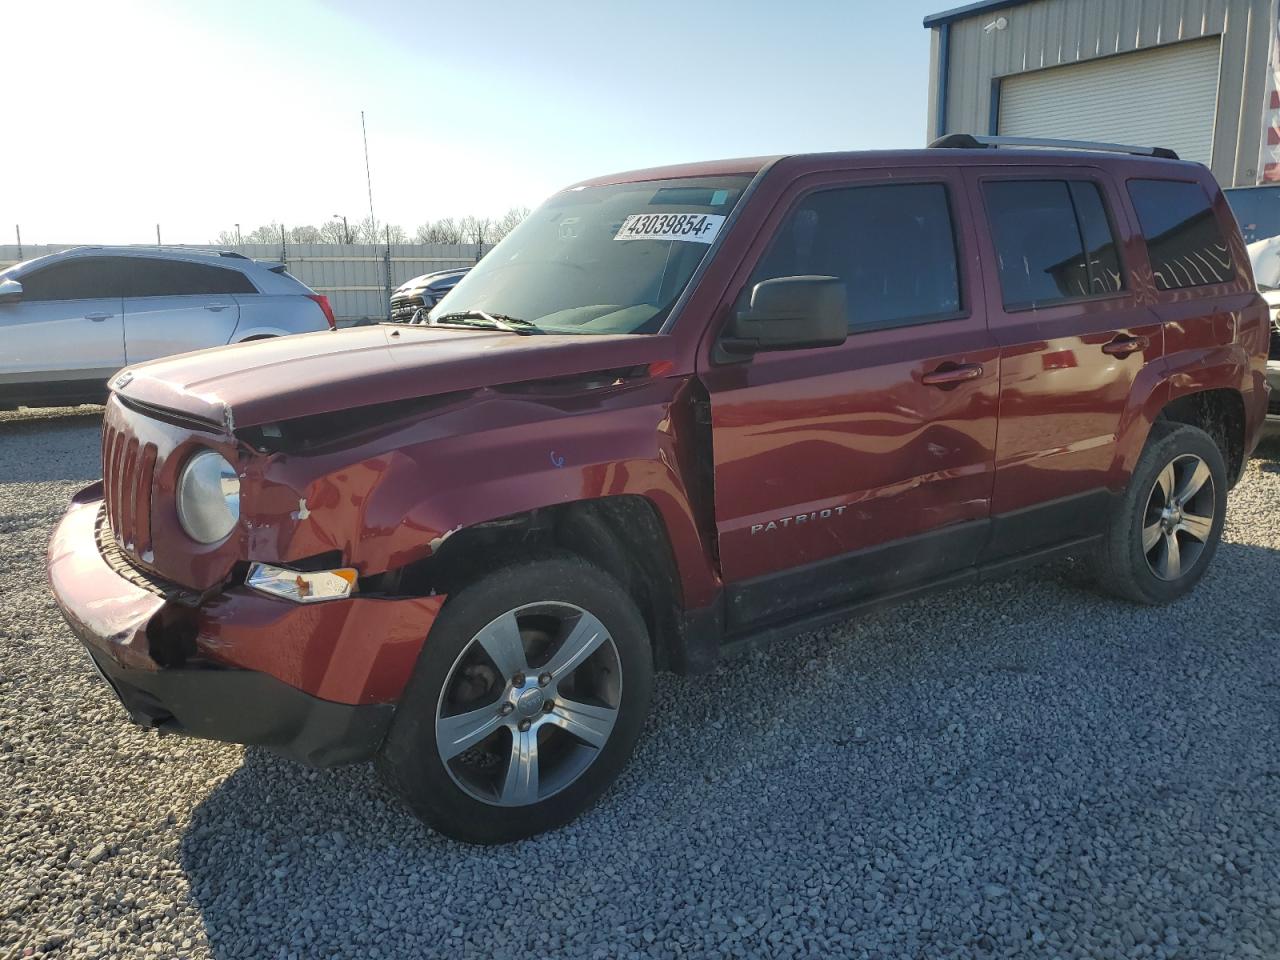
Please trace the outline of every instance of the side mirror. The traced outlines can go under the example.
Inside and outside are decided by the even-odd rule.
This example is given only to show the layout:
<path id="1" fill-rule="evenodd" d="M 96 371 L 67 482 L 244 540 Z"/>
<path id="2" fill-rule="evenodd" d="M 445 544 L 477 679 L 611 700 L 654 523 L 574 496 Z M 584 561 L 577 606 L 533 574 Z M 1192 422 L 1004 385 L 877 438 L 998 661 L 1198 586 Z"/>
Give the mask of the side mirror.
<path id="1" fill-rule="evenodd" d="M 16 302 L 22 300 L 23 288 L 21 282 L 11 279 L 0 280 L 0 304 Z"/>
<path id="2" fill-rule="evenodd" d="M 739 357 L 760 351 L 800 349 L 840 345 L 847 339 L 846 288 L 842 280 L 827 276 L 791 276 L 762 281 L 752 289 L 749 305 L 739 309 L 718 345 L 725 353 Z"/>

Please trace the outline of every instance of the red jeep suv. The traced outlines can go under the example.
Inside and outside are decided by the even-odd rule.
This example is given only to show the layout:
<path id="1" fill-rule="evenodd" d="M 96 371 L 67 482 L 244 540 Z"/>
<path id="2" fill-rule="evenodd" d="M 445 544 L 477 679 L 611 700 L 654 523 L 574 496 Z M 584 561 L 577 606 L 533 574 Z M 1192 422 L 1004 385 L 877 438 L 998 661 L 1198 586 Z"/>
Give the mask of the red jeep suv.
<path id="1" fill-rule="evenodd" d="M 621 772 L 643 726 L 655 669 L 706 672 L 726 650 L 1071 552 L 1092 555 L 1103 587 L 1140 604 L 1169 603 L 1195 587 L 1219 544 L 1228 494 L 1257 442 L 1267 407 L 1268 317 L 1234 219 L 1209 171 L 1163 150 L 1080 144 L 1033 150 L 965 135 L 923 149 L 744 159 L 632 172 L 584 182 L 555 195 L 487 256 L 420 323 L 370 326 L 205 351 L 134 366 L 115 377 L 103 423 L 103 480 L 78 493 L 50 543 L 49 578 L 65 617 L 135 722 L 191 735 L 261 745 L 318 766 L 373 758 L 416 813 L 446 835 L 478 842 L 512 841 L 563 823 L 591 804 Z"/>

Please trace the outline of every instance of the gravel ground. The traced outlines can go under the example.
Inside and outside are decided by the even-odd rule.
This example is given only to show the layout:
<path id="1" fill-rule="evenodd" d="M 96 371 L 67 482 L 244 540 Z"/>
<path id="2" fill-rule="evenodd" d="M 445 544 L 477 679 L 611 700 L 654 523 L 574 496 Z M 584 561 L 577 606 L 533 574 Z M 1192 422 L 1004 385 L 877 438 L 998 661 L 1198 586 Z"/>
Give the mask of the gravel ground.
<path id="1" fill-rule="evenodd" d="M 97 476 L 97 417 L 86 414 L 0 421 L 0 893 L 0 958 L 46 952 L 65 956 L 390 957 L 838 956 L 843 957 L 1275 957 L 1280 951 L 1280 619 L 1280 444 L 1268 445 L 1232 496 L 1226 542 L 1195 595 L 1166 610 L 1139 609 L 1092 593 L 1077 566 L 1067 562 L 962 595 L 945 595 L 822 631 L 724 665 L 709 679 L 659 678 L 652 722 L 623 781 L 598 807 L 566 829 L 508 848 L 469 848 L 441 839 L 410 818 L 366 766 L 316 773 L 256 750 L 150 735 L 131 727 L 61 621 L 43 583 L 43 555 L 51 527 L 74 488 Z"/>

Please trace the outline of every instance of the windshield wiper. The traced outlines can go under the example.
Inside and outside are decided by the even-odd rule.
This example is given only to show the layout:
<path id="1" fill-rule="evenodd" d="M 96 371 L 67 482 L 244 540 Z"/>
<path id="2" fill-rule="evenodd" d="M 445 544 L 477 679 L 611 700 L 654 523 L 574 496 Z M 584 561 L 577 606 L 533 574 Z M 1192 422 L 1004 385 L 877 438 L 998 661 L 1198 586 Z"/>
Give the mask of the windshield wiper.
<path id="1" fill-rule="evenodd" d="M 546 332 L 530 321 L 503 314 L 496 314 L 477 309 L 449 313 L 427 321 L 429 325 L 437 325 L 449 323 L 467 324 L 476 320 L 484 321 L 494 328 L 523 335 L 541 334 Z"/>

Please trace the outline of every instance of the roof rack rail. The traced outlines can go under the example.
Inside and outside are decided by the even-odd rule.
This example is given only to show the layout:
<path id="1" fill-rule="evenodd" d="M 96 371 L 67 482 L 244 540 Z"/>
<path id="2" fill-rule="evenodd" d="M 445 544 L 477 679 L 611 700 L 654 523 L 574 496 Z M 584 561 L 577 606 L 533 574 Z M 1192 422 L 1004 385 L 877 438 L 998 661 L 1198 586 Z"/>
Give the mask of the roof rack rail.
<path id="1" fill-rule="evenodd" d="M 1168 148 L 1155 146 L 1148 147 L 1102 142 L 1006 136 L 980 136 L 964 133 L 955 133 L 936 139 L 929 144 L 929 148 L 993 149 L 1003 147 L 1021 147 L 1065 149 L 1120 153 L 1176 160 L 1180 159 L 1174 151 Z"/>

